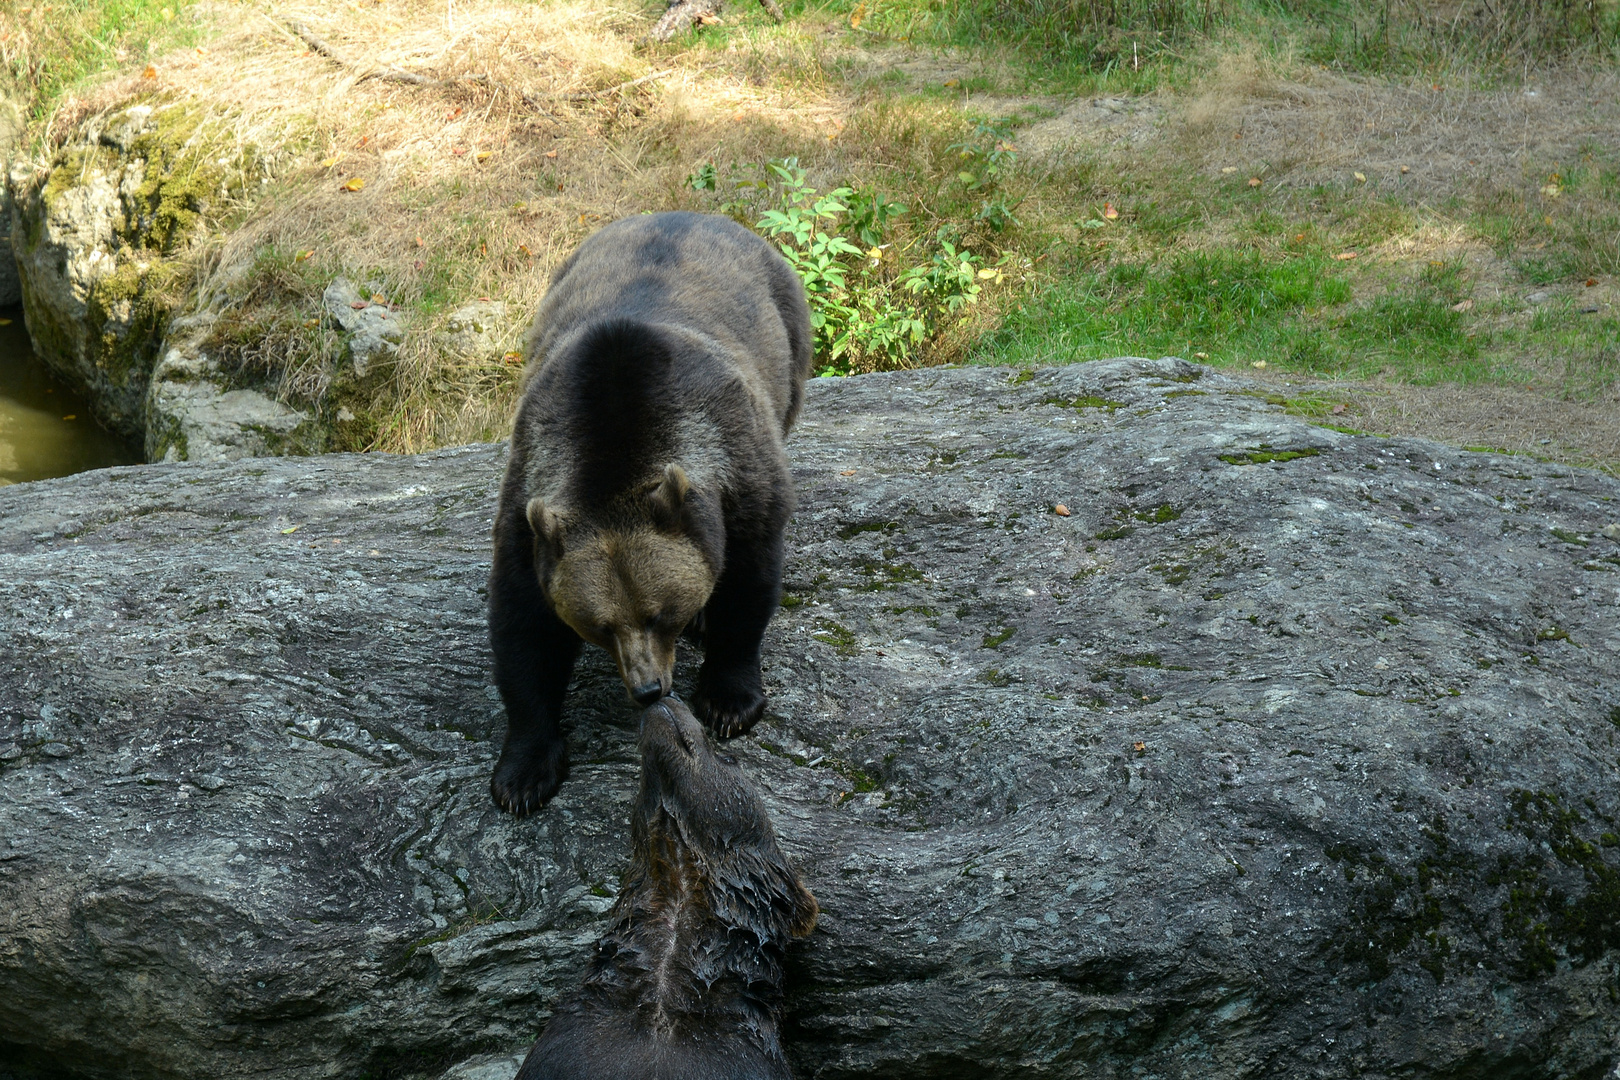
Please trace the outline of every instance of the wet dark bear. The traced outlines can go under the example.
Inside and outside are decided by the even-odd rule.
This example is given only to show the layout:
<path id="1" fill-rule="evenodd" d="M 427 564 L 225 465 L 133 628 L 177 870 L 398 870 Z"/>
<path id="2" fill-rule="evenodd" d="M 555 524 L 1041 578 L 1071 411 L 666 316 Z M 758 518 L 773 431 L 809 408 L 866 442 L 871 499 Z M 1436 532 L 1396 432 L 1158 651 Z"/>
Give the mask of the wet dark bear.
<path id="1" fill-rule="evenodd" d="M 610 929 L 599 942 L 580 991 L 561 1002 L 521 1068 L 516 1080 L 787 1080 L 791 1075 L 779 1045 L 784 949 L 790 939 L 811 932 L 818 906 L 783 854 L 760 799 L 734 762 L 711 748 L 701 725 L 677 699 L 665 699 L 646 711 L 641 729 L 642 779 L 632 819 L 633 853 Z"/>
<path id="2" fill-rule="evenodd" d="M 557 272 L 531 331 L 526 385 L 516 417 L 495 522 L 489 617 L 496 681 L 506 706 L 509 731 L 490 786 L 496 803 L 519 815 L 538 809 L 554 795 L 568 768 L 558 715 L 582 639 L 611 651 L 630 695 L 644 706 L 670 692 L 677 636 L 690 624 L 700 624 L 705 655 L 692 706 L 719 737 L 749 731 L 765 709 L 759 657 L 763 633 L 779 599 L 784 530 L 792 509 L 792 485 L 782 441 L 798 414 L 813 352 L 808 310 L 799 277 L 770 245 L 726 217 L 668 212 L 620 220 L 593 234 Z"/>

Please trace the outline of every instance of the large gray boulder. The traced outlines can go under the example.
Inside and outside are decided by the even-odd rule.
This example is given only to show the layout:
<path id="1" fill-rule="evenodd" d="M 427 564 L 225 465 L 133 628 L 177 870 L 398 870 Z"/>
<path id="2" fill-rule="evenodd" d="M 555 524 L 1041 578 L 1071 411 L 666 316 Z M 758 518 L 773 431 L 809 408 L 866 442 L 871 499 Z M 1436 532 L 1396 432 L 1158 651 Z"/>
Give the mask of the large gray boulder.
<path id="1" fill-rule="evenodd" d="M 14 201 L 11 194 L 9 175 L 12 161 L 20 155 L 25 139 L 26 124 L 22 109 L 18 103 L 6 95 L 4 88 L 0 88 L 0 306 L 12 306 L 21 303 L 21 291 L 12 239 Z"/>
<path id="2" fill-rule="evenodd" d="M 814 383 L 791 447 L 800 489 L 783 607 L 766 644 L 767 720 L 734 744 L 825 911 L 818 930 L 792 954 L 787 1048 L 801 1077 L 1609 1077 L 1620 1056 L 1620 545 L 1601 531 L 1620 520 L 1620 483 L 1594 472 L 1312 426 L 1241 382 L 1176 361 L 1115 361 L 1037 372 L 934 370 Z M 491 805 L 486 784 L 502 722 L 485 648 L 482 591 L 501 447 L 477 446 L 416 457 L 344 456 L 118 469 L 0 490 L 0 1064 L 19 1077 L 496 1077 L 544 1025 L 550 1002 L 577 979 L 627 858 L 627 803 L 636 782 L 635 717 L 604 655 L 589 651 L 569 703 L 574 772 L 558 800 L 537 817 L 513 821 Z"/>

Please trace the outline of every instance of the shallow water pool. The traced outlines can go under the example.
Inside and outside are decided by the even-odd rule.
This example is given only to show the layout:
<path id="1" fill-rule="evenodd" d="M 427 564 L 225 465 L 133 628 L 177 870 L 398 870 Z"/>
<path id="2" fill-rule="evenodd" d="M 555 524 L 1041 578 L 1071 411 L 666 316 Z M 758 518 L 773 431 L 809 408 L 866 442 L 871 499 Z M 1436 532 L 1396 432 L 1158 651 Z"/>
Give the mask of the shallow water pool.
<path id="1" fill-rule="evenodd" d="M 19 308 L 0 308 L 0 486 L 21 482 L 56 477 L 107 466 L 133 464 L 144 460 L 137 443 L 103 429 L 92 417 L 87 399 L 59 383 L 34 353 Z"/>

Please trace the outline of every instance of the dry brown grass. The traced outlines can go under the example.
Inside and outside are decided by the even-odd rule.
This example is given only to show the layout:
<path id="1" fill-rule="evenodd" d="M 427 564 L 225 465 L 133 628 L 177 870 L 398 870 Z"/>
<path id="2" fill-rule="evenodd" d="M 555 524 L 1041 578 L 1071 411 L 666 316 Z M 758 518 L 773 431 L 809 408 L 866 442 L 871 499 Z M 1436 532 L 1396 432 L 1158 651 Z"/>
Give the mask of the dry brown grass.
<path id="1" fill-rule="evenodd" d="M 600 223 L 641 211 L 712 205 L 681 183 L 696 166 L 797 156 L 818 185 L 874 183 L 906 197 L 918 236 L 940 221 L 936 202 L 969 113 L 1050 113 L 1018 138 L 1036 165 L 1021 177 L 1032 234 L 1079 237 L 1070 224 L 1108 196 L 1109 177 L 1217 176 L 1230 167 L 1300 194 L 1319 184 L 1354 191 L 1353 171 L 1368 177 L 1364 189 L 1419 208 L 1410 222 L 1368 241 L 1361 265 L 1463 260 L 1483 284 L 1504 272 L 1480 237 L 1433 207 L 1465 186 L 1490 180 L 1533 194 L 1543 164 L 1568 160 L 1592 140 L 1611 146 L 1620 127 L 1620 80 L 1611 69 L 1549 72 L 1534 91 L 1352 79 L 1250 51 L 1211 51 L 1209 73 L 1187 93 L 1105 103 L 998 95 L 919 97 L 906 90 L 972 76 L 1005 87 L 1019 79 L 1002 61 L 851 41 L 809 13 L 785 25 L 731 28 L 730 47 L 637 46 L 658 5 L 611 7 L 571 0 L 542 4 L 473 0 L 428 0 L 349 0 L 340 6 L 278 0 L 257 7 L 225 0 L 201 16 L 221 30 L 203 45 L 158 58 L 155 81 L 132 69 L 64 103 L 46 132 L 58 140 L 81 118 L 153 91 L 202 105 L 242 143 L 272 152 L 276 177 L 256 199 L 223 210 L 228 229 L 192 254 L 199 273 L 245 277 L 236 359 L 284 395 L 334 415 L 341 404 L 363 415 L 339 432 L 340 446 L 408 451 L 504 435 L 517 387 L 517 368 L 499 360 L 466 361 L 439 350 L 433 337 L 454 308 L 483 296 L 506 301 L 505 342 L 514 349 L 555 265 Z M 1573 437 L 1571 455 L 1620 462 L 1604 409 L 1493 390 L 1407 390 L 1369 384 L 1359 427 L 1455 434 L 1455 441 L 1546 453 L 1566 428 L 1608 433 Z M 396 364 L 357 388 L 334 385 L 335 338 L 317 319 L 321 288 L 341 274 L 386 294 L 411 320 Z M 956 358 L 997 316 L 988 304 L 932 351 L 934 360 Z M 347 67 L 313 51 L 288 26 L 298 20 L 353 62 Z M 422 87 L 369 76 L 390 66 L 436 80 Z M 1180 244 L 1226 243 L 1221 220 Z M 871 82 L 898 68 L 909 83 Z"/>
<path id="2" fill-rule="evenodd" d="M 240 267 L 257 264 L 235 331 L 261 313 L 268 322 L 261 340 L 236 348 L 238 368 L 269 376 L 281 349 L 281 369 L 271 381 L 286 396 L 321 406 L 329 381 L 316 374 L 330 358 L 324 331 L 287 329 L 289 307 L 314 318 L 322 284 L 341 274 L 369 282 L 412 315 L 389 385 L 367 387 L 370 422 L 350 428 L 347 445 L 406 451 L 503 434 L 515 390 L 515 369 L 502 363 L 472 363 L 442 354 L 432 341 L 449 310 L 483 296 L 505 300 L 510 322 L 503 335 L 514 349 L 555 265 L 592 229 L 619 216 L 692 204 L 682 179 L 702 160 L 755 162 L 794 153 L 817 173 L 839 173 L 853 155 L 881 169 L 883 154 L 848 153 L 839 143 L 859 106 L 822 68 L 819 51 L 796 35 L 762 29 L 747 48 L 716 54 L 637 48 L 647 12 L 578 2 L 536 5 L 461 0 L 450 15 L 444 2 L 392 0 L 335 7 L 295 1 L 262 8 L 223 3 L 204 16 L 225 31 L 205 43 L 157 59 L 154 79 L 129 71 L 63 103 L 47 128 L 47 141 L 59 141 L 84 118 L 146 93 L 202 105 L 240 143 L 279 155 L 277 177 L 260 198 L 225 212 L 231 226 L 193 255 L 199 272 L 240 276 Z M 883 109 L 862 112 L 854 127 L 877 139 L 908 140 Z M 314 51 L 291 28 L 301 22 L 352 63 L 346 66 Z M 436 80 L 421 87 L 373 77 L 390 66 Z M 361 190 L 342 190 L 355 177 Z"/>

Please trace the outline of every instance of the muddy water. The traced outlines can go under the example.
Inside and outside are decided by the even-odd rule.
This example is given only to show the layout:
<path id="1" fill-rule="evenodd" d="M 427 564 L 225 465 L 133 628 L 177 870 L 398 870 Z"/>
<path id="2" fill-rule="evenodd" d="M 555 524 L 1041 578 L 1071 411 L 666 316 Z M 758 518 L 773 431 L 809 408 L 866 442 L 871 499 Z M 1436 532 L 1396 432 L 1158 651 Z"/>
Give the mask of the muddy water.
<path id="1" fill-rule="evenodd" d="M 0 414 L 0 485 L 56 477 L 107 466 L 142 462 L 141 447 L 100 427 L 92 418 L 86 399 L 57 382 L 33 352 L 20 309 L 0 307 Z"/>

